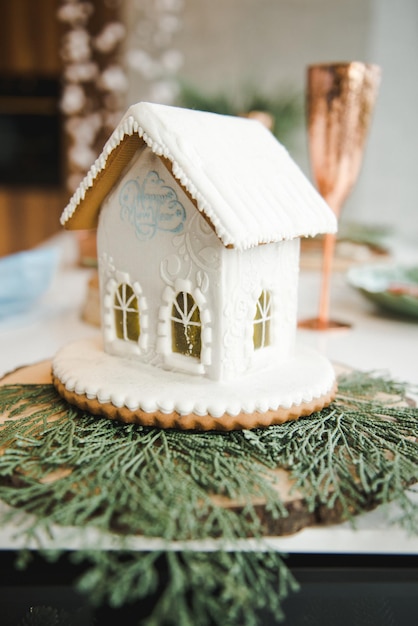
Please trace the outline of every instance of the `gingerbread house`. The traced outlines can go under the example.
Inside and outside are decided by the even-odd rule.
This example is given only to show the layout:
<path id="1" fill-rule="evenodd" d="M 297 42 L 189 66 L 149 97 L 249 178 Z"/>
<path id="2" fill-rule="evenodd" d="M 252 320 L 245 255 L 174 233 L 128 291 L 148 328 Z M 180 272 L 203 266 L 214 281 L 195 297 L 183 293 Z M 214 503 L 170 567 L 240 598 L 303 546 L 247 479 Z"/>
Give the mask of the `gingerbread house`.
<path id="1" fill-rule="evenodd" d="M 216 381 L 231 381 L 273 363 L 284 364 L 293 356 L 297 323 L 297 302 L 300 237 L 336 231 L 336 220 L 332 212 L 281 144 L 257 121 L 149 103 L 140 103 L 130 107 L 64 211 L 61 223 L 68 229 L 96 229 L 101 300 L 101 313 L 104 351 L 108 354 L 147 364 L 151 367 L 197 375 Z"/>

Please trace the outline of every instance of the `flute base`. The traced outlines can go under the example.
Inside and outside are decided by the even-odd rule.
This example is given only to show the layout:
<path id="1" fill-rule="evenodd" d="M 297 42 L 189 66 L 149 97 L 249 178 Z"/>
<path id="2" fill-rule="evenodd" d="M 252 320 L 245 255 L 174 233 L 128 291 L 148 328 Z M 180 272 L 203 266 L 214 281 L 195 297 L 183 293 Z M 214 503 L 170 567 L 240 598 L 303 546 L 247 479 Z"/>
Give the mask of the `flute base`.
<path id="1" fill-rule="evenodd" d="M 326 320 L 319 318 L 313 318 L 306 320 L 302 320 L 298 322 L 298 327 L 301 328 L 314 330 L 321 331 L 344 330 L 348 330 L 353 326 L 347 323 L 334 320 Z"/>

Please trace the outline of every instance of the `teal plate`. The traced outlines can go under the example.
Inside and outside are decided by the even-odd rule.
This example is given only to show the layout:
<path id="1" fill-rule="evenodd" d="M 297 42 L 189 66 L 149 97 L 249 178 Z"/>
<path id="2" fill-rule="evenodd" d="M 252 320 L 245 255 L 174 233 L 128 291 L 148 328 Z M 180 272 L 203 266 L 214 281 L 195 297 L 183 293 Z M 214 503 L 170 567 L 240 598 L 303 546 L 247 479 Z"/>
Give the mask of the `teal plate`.
<path id="1" fill-rule="evenodd" d="M 365 296 L 383 309 L 411 317 L 418 318 L 418 266 L 402 266 L 371 265 L 354 267 L 349 270 L 347 274 L 348 282 Z"/>

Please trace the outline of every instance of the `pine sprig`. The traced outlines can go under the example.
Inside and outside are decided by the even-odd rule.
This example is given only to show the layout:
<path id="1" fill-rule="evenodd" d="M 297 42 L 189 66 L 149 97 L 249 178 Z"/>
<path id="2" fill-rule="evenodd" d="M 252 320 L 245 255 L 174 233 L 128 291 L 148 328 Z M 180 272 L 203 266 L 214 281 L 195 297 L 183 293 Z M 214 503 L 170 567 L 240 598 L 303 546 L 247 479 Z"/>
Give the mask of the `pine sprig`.
<path id="1" fill-rule="evenodd" d="M 340 519 L 355 520 L 355 515 L 377 505 L 397 501 L 399 512 L 395 521 L 411 532 L 418 533 L 418 504 L 410 487 L 418 481 L 418 411 L 408 400 L 409 387 L 381 376 L 356 372 L 339 378 L 339 393 L 331 406 L 311 416 L 270 428 L 221 433 L 191 433 L 130 425 L 99 418 L 70 406 L 57 395 L 52 385 L 16 385 L 0 387 L 0 407 L 7 417 L 0 428 L 0 498 L 13 507 L 3 516 L 18 525 L 25 538 L 42 546 L 42 534 L 52 532 L 53 525 L 83 527 L 89 526 L 118 533 L 120 549 L 124 548 L 124 537 L 140 534 L 167 542 L 167 550 L 142 553 L 101 550 L 79 550 L 74 556 L 90 564 L 79 584 L 97 603 L 106 600 L 116 607 L 158 593 L 158 600 L 147 624 L 204 624 L 202 614 L 214 623 L 241 623 L 247 626 L 258 623 L 258 613 L 267 607 L 280 615 L 282 600 L 296 586 L 280 555 L 272 551 L 242 550 L 207 552 L 168 549 L 173 541 L 216 539 L 224 546 L 234 546 L 237 540 L 250 536 L 261 539 L 267 528 L 256 503 L 263 503 L 270 519 L 281 521 L 288 513 L 277 486 L 279 468 L 287 470 L 290 480 L 311 512 L 320 507 L 336 510 Z M 160 558 L 166 559 L 167 582 L 161 587 L 156 565 Z M 31 514 L 29 518 L 21 515 L 21 510 Z"/>
<path id="2" fill-rule="evenodd" d="M 141 622 L 147 626 L 173 625 L 192 626 L 213 624 L 255 626 L 260 623 L 259 618 L 261 612 L 274 614 L 277 619 L 283 616 L 282 603 L 289 593 L 298 589 L 298 584 L 278 553 L 270 552 L 245 551 L 237 552 L 222 551 L 200 552 L 187 550 L 163 552 L 159 550 L 142 554 L 140 558 L 132 553 L 93 551 L 82 554 L 83 562 L 86 558 L 91 565 L 80 581 L 79 588 L 89 596 L 95 606 L 107 601 L 114 609 L 158 593 L 158 602 L 153 613 Z M 158 569 L 163 569 L 166 573 L 167 584 L 162 588 L 159 578 Z M 76 553 L 73 558 L 76 562 L 80 562 L 81 555 Z"/>

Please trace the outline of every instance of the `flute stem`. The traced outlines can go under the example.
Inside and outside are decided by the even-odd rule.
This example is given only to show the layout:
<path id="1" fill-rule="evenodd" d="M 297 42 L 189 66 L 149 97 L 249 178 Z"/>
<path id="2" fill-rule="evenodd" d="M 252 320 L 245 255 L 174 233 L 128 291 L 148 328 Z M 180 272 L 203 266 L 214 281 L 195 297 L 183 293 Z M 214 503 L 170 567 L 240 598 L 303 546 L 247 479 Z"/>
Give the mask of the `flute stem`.
<path id="1" fill-rule="evenodd" d="M 330 295 L 330 286 L 334 253 L 335 253 L 336 238 L 336 234 L 326 234 L 324 240 L 322 275 L 322 279 L 319 308 L 318 327 L 320 329 L 326 329 L 329 325 Z"/>

